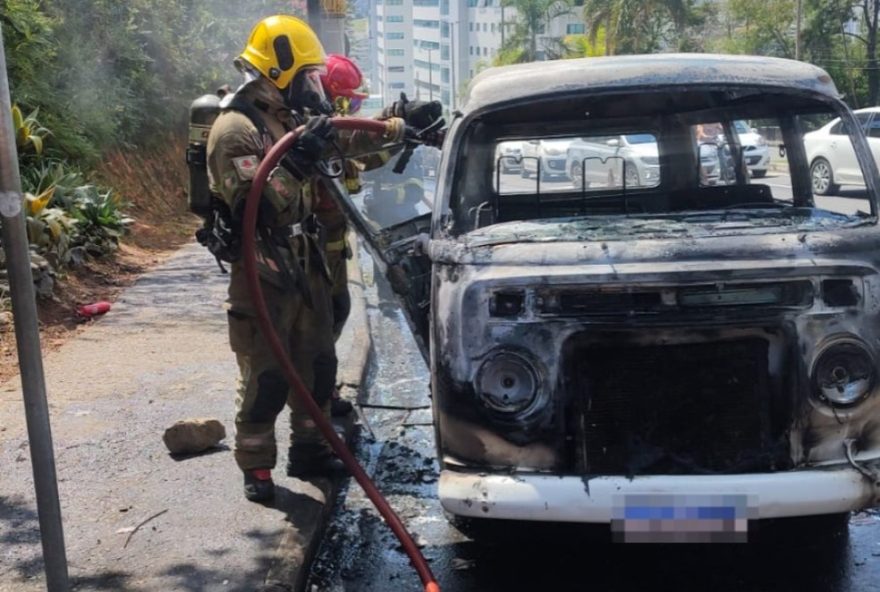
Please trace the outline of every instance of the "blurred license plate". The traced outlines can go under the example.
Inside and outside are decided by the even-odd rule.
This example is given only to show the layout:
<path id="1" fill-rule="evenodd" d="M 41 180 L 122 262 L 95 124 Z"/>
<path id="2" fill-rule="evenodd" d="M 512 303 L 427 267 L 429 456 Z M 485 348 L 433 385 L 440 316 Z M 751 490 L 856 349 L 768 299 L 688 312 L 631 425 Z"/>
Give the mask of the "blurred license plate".
<path id="1" fill-rule="evenodd" d="M 638 543 L 669 543 L 678 542 L 689 543 L 720 542 L 724 543 L 747 542 L 749 520 L 756 518 L 753 500 L 745 495 L 678 495 L 632 494 L 619 497 L 613 510 L 611 527 L 615 542 Z"/>

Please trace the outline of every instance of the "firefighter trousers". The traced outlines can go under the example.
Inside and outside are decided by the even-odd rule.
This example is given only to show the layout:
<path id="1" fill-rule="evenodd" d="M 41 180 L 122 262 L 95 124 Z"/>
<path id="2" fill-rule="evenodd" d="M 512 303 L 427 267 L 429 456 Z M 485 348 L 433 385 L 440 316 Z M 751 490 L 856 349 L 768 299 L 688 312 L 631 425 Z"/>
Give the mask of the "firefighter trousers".
<path id="1" fill-rule="evenodd" d="M 276 418 L 287 404 L 291 409 L 291 446 L 316 455 L 329 454 L 330 448 L 306 410 L 289 387 L 285 377 L 258 325 L 252 307 L 236 305 L 232 299 L 228 313 L 230 346 L 236 356 L 240 374 L 236 400 L 235 435 L 235 460 L 242 470 L 275 467 L 277 455 L 275 433 Z M 330 397 L 334 387 L 337 365 L 333 335 L 333 316 L 331 302 L 331 287 L 322 274 L 316 271 L 307 272 L 313 306 L 309 309 L 301 296 L 263 281 L 264 298 L 273 323 L 298 374 L 324 412 L 329 418 Z M 244 280 L 243 274 L 232 272 L 230 294 L 241 293 L 241 287 L 233 284 Z"/>

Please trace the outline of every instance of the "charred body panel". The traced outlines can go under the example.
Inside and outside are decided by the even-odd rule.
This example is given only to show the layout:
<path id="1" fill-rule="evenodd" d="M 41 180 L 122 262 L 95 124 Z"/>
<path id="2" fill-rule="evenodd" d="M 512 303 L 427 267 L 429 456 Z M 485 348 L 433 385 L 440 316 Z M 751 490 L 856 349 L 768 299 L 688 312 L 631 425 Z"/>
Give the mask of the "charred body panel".
<path id="1" fill-rule="evenodd" d="M 780 472 L 834 464 L 846 466 L 845 441 L 852 440 L 859 459 L 880 459 L 880 383 L 854 408 L 835 407 L 820 399 L 813 376 L 821 354 L 841 341 L 862 343 L 876 366 L 880 322 L 880 239 L 872 229 L 856 229 L 845 241 L 836 235 L 767 235 L 748 245 L 735 238 L 662 244 L 658 241 L 637 241 L 584 248 L 583 244 L 515 244 L 467 249 L 467 265 L 448 262 L 451 254 L 462 260 L 457 246 L 434 242 L 433 343 L 444 344 L 433 352 L 434 396 L 440 450 L 447 470 L 580 476 L 711 475 Z M 542 379 L 533 407 L 500 414 L 480 391 L 480 366 L 500 352 L 511 352 L 529 362 Z"/>

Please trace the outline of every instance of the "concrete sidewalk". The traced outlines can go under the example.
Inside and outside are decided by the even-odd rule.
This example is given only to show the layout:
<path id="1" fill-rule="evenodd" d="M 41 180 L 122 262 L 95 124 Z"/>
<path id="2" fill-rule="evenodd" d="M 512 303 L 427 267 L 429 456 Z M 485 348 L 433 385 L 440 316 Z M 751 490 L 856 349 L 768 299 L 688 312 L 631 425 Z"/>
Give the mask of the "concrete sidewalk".
<path id="1" fill-rule="evenodd" d="M 110 312 L 46 358 L 45 362 L 70 574 L 74 590 L 189 591 L 254 591 L 267 582 L 273 590 L 295 590 L 303 585 L 301 567 L 313 554 L 334 489 L 329 482 L 303 482 L 283 475 L 289 431 L 283 414 L 278 424 L 279 464 L 274 473 L 279 494 L 271 507 L 246 502 L 241 492 L 241 477 L 229 448 L 182 460 L 170 458 L 162 442 L 162 432 L 176 420 L 189 417 L 217 417 L 227 428 L 226 446 L 231 446 L 236 367 L 228 346 L 225 316 L 221 308 L 227 281 L 205 250 L 191 243 L 124 292 Z M 27 592 L 45 589 L 30 460 L 19 383 L 11 380 L 0 389 L 0 592 Z M 359 389 L 370 346 L 359 275 L 354 273 L 352 317 L 339 344 L 340 373 L 349 391 Z"/>

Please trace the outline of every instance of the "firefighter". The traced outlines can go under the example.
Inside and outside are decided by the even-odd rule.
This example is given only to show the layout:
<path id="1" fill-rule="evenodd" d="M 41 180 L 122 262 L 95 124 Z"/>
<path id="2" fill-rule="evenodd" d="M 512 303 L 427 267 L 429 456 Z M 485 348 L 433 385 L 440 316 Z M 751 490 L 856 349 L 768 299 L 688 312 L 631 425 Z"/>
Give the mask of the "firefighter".
<path id="1" fill-rule="evenodd" d="M 246 82 L 220 104 L 223 109 L 212 126 L 207 143 L 207 165 L 212 190 L 229 209 L 234 224 L 240 224 L 245 198 L 259 163 L 270 146 L 290 130 L 305 123 L 305 130 L 279 167 L 271 174 L 262 198 L 259 219 L 258 263 L 266 307 L 295 367 L 319 406 L 328 411 L 336 373 L 330 274 L 325 258 L 320 225 L 313 213 L 317 188 L 321 183 L 321 164 L 337 134 L 325 115 L 304 116 L 328 111 L 320 80 L 325 55 L 316 34 L 301 20 L 288 16 L 273 16 L 257 23 L 236 63 Z M 256 321 L 241 262 L 233 262 L 231 268 L 227 306 L 230 343 L 240 370 L 236 407 L 235 460 L 244 473 L 244 494 L 251 501 L 265 501 L 275 494 L 271 471 L 276 463 L 275 420 L 287 402 L 291 409 L 291 439 L 287 475 L 302 477 L 331 473 L 342 467 L 302 405 L 298 405 Z M 348 151 L 403 140 L 404 124 L 398 117 L 387 120 L 385 137 L 338 138 Z"/>
<path id="2" fill-rule="evenodd" d="M 316 216 L 327 232 L 326 257 L 333 281 L 332 293 L 334 338 L 338 339 L 349 315 L 351 306 L 347 274 L 347 261 L 352 253 L 346 239 L 347 229 L 345 216 L 334 199 L 323 191 L 319 196 L 315 209 Z M 369 95 L 361 90 L 364 85 L 362 72 L 353 60 L 339 54 L 329 54 L 326 61 L 326 67 L 321 76 L 322 87 L 337 115 L 345 116 L 357 114 L 363 102 Z M 345 161 L 343 168 L 345 186 L 350 193 L 359 193 L 362 188 L 360 172 L 384 166 L 395 152 L 400 151 L 401 145 L 373 153 L 357 159 Z M 442 108 L 439 102 L 416 102 L 410 103 L 405 111 L 401 106 L 397 108 L 405 122 L 414 121 L 420 128 L 425 127 L 440 115 Z M 343 416 L 352 411 L 352 404 L 339 397 L 338 392 L 335 388 L 331 406 L 333 416 Z M 390 119 L 396 106 L 392 105 L 379 119 Z"/>

